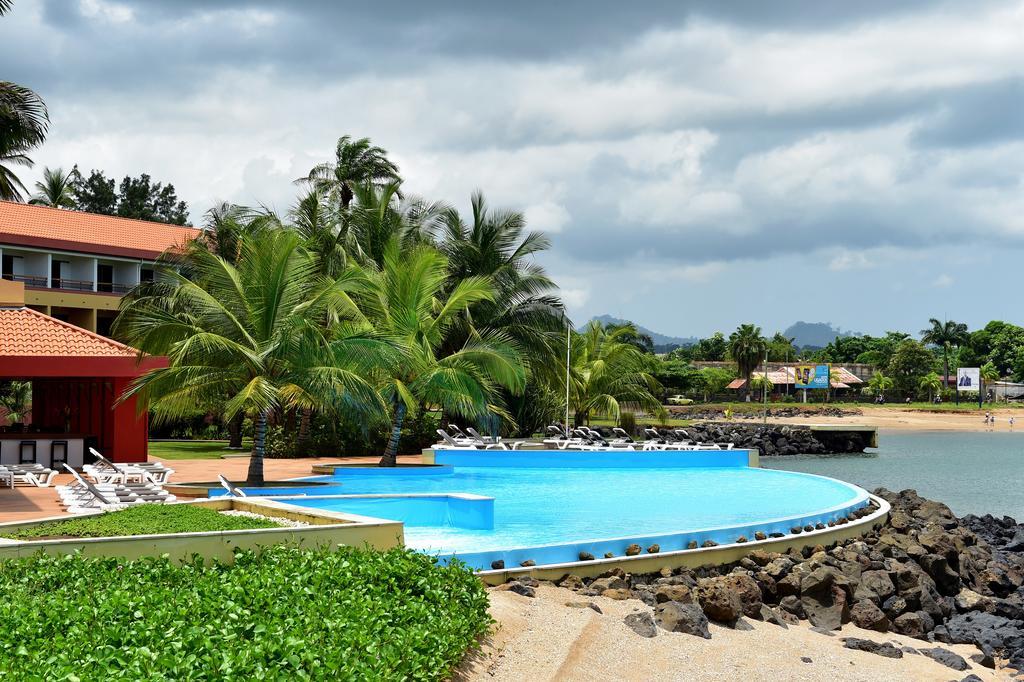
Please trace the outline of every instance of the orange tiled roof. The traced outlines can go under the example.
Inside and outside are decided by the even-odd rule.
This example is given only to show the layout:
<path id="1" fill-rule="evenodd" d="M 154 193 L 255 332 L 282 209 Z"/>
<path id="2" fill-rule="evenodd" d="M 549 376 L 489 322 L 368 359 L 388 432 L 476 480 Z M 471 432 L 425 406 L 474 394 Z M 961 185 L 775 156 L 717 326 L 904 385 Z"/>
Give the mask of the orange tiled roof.
<path id="1" fill-rule="evenodd" d="M 56 319 L 29 308 L 0 308 L 0 357 L 124 357 L 135 358 L 139 354 L 133 348 Z"/>
<path id="2" fill-rule="evenodd" d="M 100 255 L 117 256 L 152 260 L 168 249 L 179 247 L 200 235 L 201 231 L 195 228 L 4 201 L 0 201 L 0 244 L 4 244 L 56 249 Z"/>

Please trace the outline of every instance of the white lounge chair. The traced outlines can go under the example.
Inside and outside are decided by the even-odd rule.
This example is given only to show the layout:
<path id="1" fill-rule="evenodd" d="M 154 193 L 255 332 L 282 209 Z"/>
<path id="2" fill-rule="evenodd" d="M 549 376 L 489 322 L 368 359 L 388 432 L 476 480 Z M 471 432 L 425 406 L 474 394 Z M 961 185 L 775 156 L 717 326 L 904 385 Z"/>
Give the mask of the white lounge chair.
<path id="1" fill-rule="evenodd" d="M 218 478 L 221 484 L 228 492 L 229 496 L 247 498 L 247 494 L 228 480 L 224 475 L 218 473 Z"/>

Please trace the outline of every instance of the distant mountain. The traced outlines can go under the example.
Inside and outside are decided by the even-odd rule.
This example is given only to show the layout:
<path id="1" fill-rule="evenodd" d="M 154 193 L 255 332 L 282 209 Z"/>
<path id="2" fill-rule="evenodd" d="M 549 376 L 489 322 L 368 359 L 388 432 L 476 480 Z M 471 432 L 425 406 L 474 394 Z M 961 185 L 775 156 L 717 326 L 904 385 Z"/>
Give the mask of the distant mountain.
<path id="1" fill-rule="evenodd" d="M 653 341 L 655 348 L 655 352 L 668 352 L 672 347 L 685 346 L 696 344 L 699 339 L 695 337 L 680 337 L 670 336 L 653 331 L 640 325 L 634 323 L 639 333 L 649 336 Z M 629 321 L 606 314 L 605 315 L 595 316 L 591 321 L 597 321 L 603 324 L 622 324 Z"/>
<path id="2" fill-rule="evenodd" d="M 794 338 L 794 345 L 799 348 L 807 346 L 821 348 L 826 346 L 837 338 L 842 338 L 860 335 L 855 332 L 850 332 L 835 328 L 829 323 L 815 322 L 815 323 L 799 321 L 784 330 L 783 335 L 790 338 Z"/>

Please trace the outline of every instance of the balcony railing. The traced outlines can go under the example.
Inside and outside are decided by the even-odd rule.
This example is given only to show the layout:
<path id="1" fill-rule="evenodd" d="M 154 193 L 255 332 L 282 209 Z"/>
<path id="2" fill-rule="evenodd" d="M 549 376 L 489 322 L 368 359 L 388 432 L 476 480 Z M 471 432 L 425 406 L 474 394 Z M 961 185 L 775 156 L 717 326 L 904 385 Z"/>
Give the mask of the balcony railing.
<path id="1" fill-rule="evenodd" d="M 96 291 L 108 293 L 125 294 L 133 288 L 133 285 L 129 285 L 109 282 L 98 282 Z"/>
<path id="2" fill-rule="evenodd" d="M 47 279 L 48 278 L 28 275 L 18 275 L 10 273 L 4 273 L 1 277 L 5 280 L 24 283 L 27 287 L 38 287 L 43 288 L 47 287 Z"/>
<path id="3" fill-rule="evenodd" d="M 64 290 L 81 291 L 94 291 L 94 282 L 89 280 L 81 280 L 65 278 L 53 278 L 51 281 L 51 288 Z"/>

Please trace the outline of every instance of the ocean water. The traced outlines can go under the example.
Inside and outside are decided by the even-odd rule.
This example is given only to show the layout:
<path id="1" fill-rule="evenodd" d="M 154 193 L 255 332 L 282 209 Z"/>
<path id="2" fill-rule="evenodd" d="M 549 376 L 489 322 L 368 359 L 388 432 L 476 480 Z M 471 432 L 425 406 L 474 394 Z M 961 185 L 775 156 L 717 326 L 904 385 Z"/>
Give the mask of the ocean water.
<path id="1" fill-rule="evenodd" d="M 1019 433 L 996 432 L 958 433 L 936 432 L 882 432 L 879 437 L 879 448 L 857 455 L 766 457 L 761 459 L 761 467 L 823 475 L 856 484 L 870 491 L 880 486 L 895 490 L 914 488 L 921 495 L 944 502 L 958 515 L 977 514 L 1007 515 L 1024 522 L 1024 427 Z"/>

